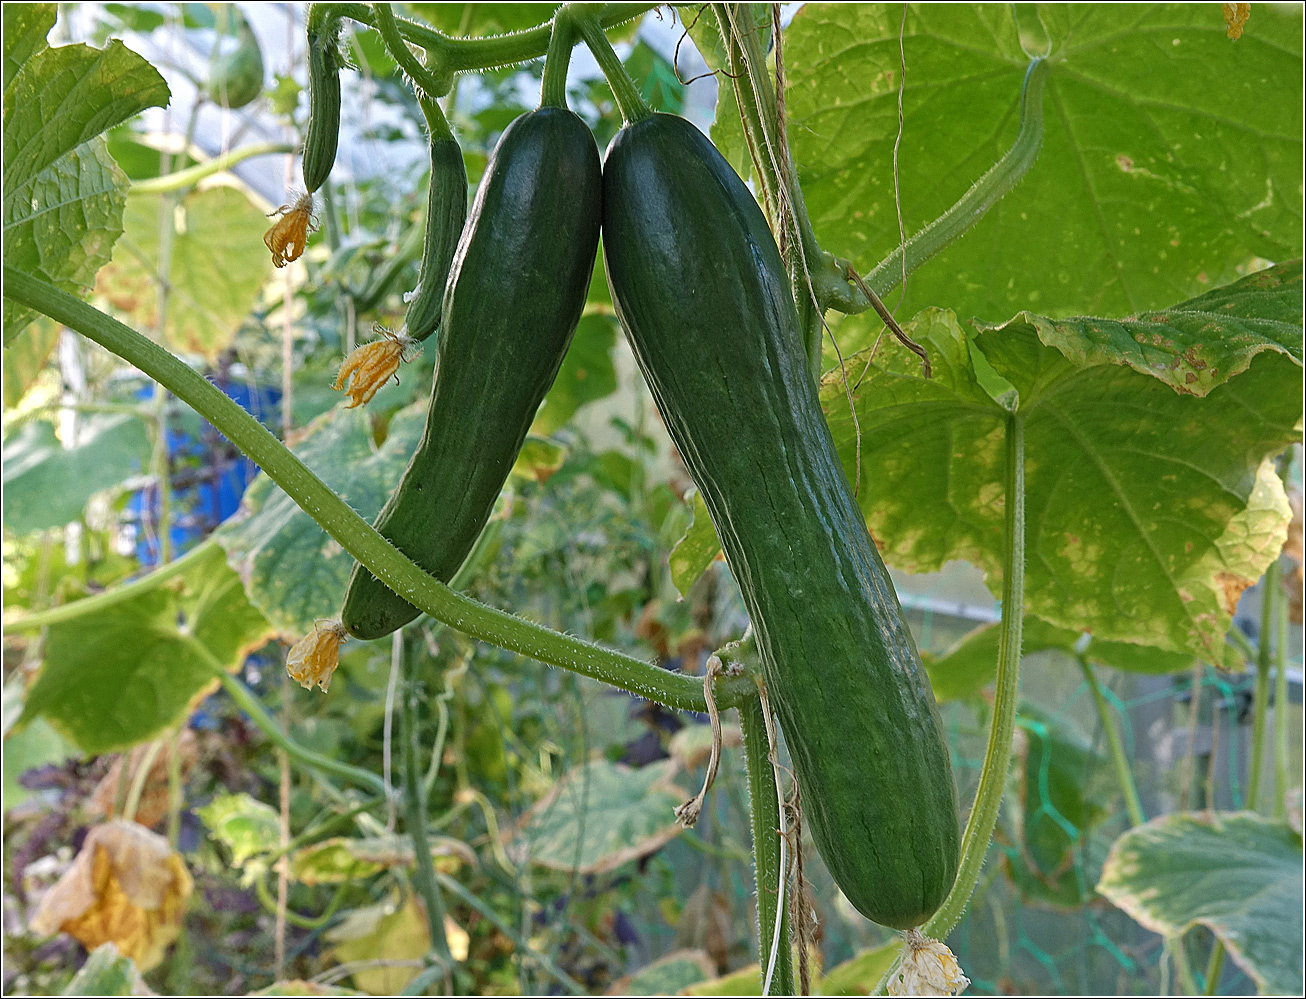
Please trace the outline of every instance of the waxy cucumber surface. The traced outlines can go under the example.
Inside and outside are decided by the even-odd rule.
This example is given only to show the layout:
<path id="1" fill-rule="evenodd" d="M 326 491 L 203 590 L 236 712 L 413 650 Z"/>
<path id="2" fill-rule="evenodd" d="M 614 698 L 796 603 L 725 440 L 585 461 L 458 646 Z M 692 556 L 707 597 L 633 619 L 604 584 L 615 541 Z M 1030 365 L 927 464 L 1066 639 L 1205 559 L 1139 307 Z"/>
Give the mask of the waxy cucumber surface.
<path id="1" fill-rule="evenodd" d="M 769 692 L 800 780 L 804 818 L 837 884 L 857 909 L 875 921 L 900 929 L 919 925 L 937 909 L 955 880 L 959 838 L 955 785 L 934 699 L 889 579 L 837 457 L 807 365 L 787 276 L 771 232 L 752 195 L 706 137 L 682 118 L 657 114 L 622 129 L 608 150 L 604 166 L 603 246 L 614 305 L 674 441 L 703 496 L 750 615 Z"/>
<path id="2" fill-rule="evenodd" d="M 601 183 L 599 155 L 590 129 L 570 111 L 547 107 L 518 117 L 504 132 L 490 158 L 452 264 L 436 341 L 436 370 L 424 436 L 393 496 L 377 518 L 376 528 L 418 564 L 444 582 L 451 578 L 468 554 L 488 518 L 542 400 L 554 380 L 581 316 L 595 259 L 599 234 Z M 356 563 L 342 609 L 342 622 L 352 635 L 366 639 L 380 638 L 416 617 L 419 611 Z"/>

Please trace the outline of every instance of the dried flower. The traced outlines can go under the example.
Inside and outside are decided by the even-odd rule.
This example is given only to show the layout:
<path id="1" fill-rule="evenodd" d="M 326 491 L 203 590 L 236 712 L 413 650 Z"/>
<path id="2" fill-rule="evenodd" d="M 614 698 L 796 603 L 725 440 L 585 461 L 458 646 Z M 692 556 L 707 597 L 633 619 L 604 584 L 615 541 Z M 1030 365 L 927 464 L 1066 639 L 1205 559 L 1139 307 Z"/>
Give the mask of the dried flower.
<path id="1" fill-rule="evenodd" d="M 174 852 L 166 839 L 135 823 L 117 820 L 93 827 L 73 863 L 41 901 L 30 925 L 38 934 L 69 933 L 89 950 L 112 941 L 123 955 L 133 959 L 142 972 L 159 965 L 167 949 L 178 935 L 193 882 L 180 856 Z"/>
<path id="2" fill-rule="evenodd" d="M 971 983 L 964 975 L 954 955 L 944 943 L 927 938 L 917 928 L 906 932 L 904 954 L 899 967 L 890 977 L 888 993 L 895 996 L 957 996 Z"/>
<path id="3" fill-rule="evenodd" d="M 377 323 L 373 331 L 381 338 L 355 348 L 342 364 L 333 388 L 342 390 L 348 380 L 349 386 L 345 390 L 350 400 L 347 408 L 353 408 L 369 402 L 390 377 L 395 375 L 401 363 L 411 359 L 407 351 L 417 343 L 402 330 L 395 333 Z"/>
<path id="4" fill-rule="evenodd" d="M 1242 36 L 1244 26 L 1250 18 L 1250 3 L 1223 3 L 1223 9 L 1224 19 L 1227 25 L 1227 38 L 1236 40 Z"/>
<path id="5" fill-rule="evenodd" d="M 264 241 L 271 253 L 275 266 L 280 268 L 300 257 L 305 248 L 308 232 L 318 230 L 318 221 L 313 212 L 314 200 L 312 195 L 306 193 L 298 196 L 292 204 L 280 206 L 268 216 L 281 216 L 265 234 Z"/>
<path id="6" fill-rule="evenodd" d="M 314 630 L 294 644 L 287 655 L 286 668 L 289 675 L 306 689 L 312 689 L 316 684 L 324 693 L 328 691 L 331 679 L 339 663 L 339 647 L 348 636 L 346 629 L 338 620 L 315 626 Z"/>

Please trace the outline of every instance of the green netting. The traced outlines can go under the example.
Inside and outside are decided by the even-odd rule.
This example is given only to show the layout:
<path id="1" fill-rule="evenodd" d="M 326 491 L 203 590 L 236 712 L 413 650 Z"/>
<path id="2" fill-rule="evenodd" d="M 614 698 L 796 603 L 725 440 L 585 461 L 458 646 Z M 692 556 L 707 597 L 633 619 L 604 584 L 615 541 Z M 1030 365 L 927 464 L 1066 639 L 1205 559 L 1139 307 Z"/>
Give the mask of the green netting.
<path id="1" fill-rule="evenodd" d="M 1130 824 L 1090 688 L 1072 657 L 1046 652 L 1024 659 L 1020 716 L 1012 779 L 986 869 L 969 912 L 949 941 L 972 983 L 970 994 L 1161 994 L 1174 981 L 1162 940 L 1094 894 L 1109 844 Z M 1196 673 L 1146 677 L 1099 668 L 1096 673 L 1114 723 L 1118 725 L 1147 818 L 1182 809 L 1243 808 L 1249 767 L 1253 677 L 1201 666 Z M 943 711 L 962 801 L 970 800 L 979 775 L 988 719 L 987 710 L 956 703 Z M 941 649 L 975 624 L 924 611 L 910 612 L 924 648 Z M 1226 962 L 1219 991 L 1225 994 L 1256 994 L 1255 984 L 1231 962 Z M 1194 932 L 1188 941 L 1189 962 L 1199 975 L 1205 970 L 1211 935 Z M 1295 746 L 1301 746 L 1301 705 L 1291 705 L 1290 724 Z M 1263 794 L 1273 793 L 1274 779 L 1269 751 L 1262 778 Z M 1048 847 L 1063 844 L 1063 863 L 1047 868 Z"/>

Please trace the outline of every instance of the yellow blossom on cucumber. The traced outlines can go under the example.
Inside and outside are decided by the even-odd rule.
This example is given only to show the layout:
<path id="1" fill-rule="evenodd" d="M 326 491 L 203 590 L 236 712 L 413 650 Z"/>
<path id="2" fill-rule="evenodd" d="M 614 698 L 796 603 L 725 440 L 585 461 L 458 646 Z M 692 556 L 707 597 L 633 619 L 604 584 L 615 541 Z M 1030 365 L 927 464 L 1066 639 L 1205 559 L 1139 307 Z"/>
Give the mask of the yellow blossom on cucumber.
<path id="1" fill-rule="evenodd" d="M 268 216 L 281 215 L 265 234 L 264 241 L 272 255 L 274 265 L 279 268 L 299 258 L 305 249 L 308 232 L 318 230 L 318 221 L 313 212 L 314 200 L 311 194 L 306 193 L 298 196 L 291 204 L 280 206 Z"/>
<path id="2" fill-rule="evenodd" d="M 331 679 L 339 663 L 339 647 L 348 637 L 347 631 L 338 620 L 315 625 L 314 630 L 294 644 L 287 655 L 286 668 L 291 678 L 310 691 L 316 684 L 324 693 L 328 691 Z"/>
<path id="3" fill-rule="evenodd" d="M 398 370 L 400 364 L 411 359 L 407 351 L 417 344 L 403 329 L 395 333 L 377 323 L 373 330 L 381 338 L 355 348 L 342 364 L 333 388 L 346 391 L 350 400 L 347 409 L 368 403 Z"/>

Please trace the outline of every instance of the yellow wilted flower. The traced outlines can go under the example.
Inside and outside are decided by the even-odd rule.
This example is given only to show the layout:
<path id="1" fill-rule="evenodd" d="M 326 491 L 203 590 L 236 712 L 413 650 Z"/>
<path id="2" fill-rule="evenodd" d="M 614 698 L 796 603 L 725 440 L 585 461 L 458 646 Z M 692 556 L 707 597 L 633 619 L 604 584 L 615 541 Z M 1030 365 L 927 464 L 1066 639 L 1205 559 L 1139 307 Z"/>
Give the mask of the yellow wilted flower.
<path id="1" fill-rule="evenodd" d="M 308 233 L 317 229 L 318 225 L 316 217 L 313 213 L 314 202 L 312 194 L 299 195 L 292 204 L 280 206 L 268 216 L 281 216 L 265 234 L 264 241 L 271 253 L 275 266 L 279 268 L 299 258 L 305 248 Z"/>
<path id="2" fill-rule="evenodd" d="M 321 626 L 316 625 L 313 631 L 294 644 L 287 655 L 286 668 L 289 675 L 306 689 L 312 689 L 316 684 L 325 694 L 339 662 L 339 647 L 348 637 L 347 631 L 339 621 L 330 621 Z"/>
<path id="3" fill-rule="evenodd" d="M 889 977 L 888 994 L 895 996 L 957 996 L 970 984 L 970 980 L 964 975 L 954 955 L 944 943 L 927 938 L 917 928 L 906 932 L 904 952 L 899 968 Z"/>
<path id="4" fill-rule="evenodd" d="M 1227 38 L 1236 40 L 1242 36 L 1244 26 L 1250 18 L 1250 3 L 1223 3 L 1223 10 L 1224 18 L 1227 25 Z"/>
<path id="5" fill-rule="evenodd" d="M 395 375 L 401 363 L 411 359 L 406 352 L 417 343 L 403 331 L 395 333 L 377 323 L 373 331 L 381 338 L 355 348 L 342 364 L 333 388 L 341 391 L 349 382 L 346 392 L 350 399 L 348 409 L 368 403 L 391 376 Z"/>
<path id="6" fill-rule="evenodd" d="M 166 839 L 135 823 L 117 820 L 93 827 L 71 866 L 41 901 L 30 925 L 37 934 L 69 933 L 89 950 L 111 941 L 144 972 L 158 965 L 178 934 L 193 883 L 181 857 L 174 852 Z"/>

